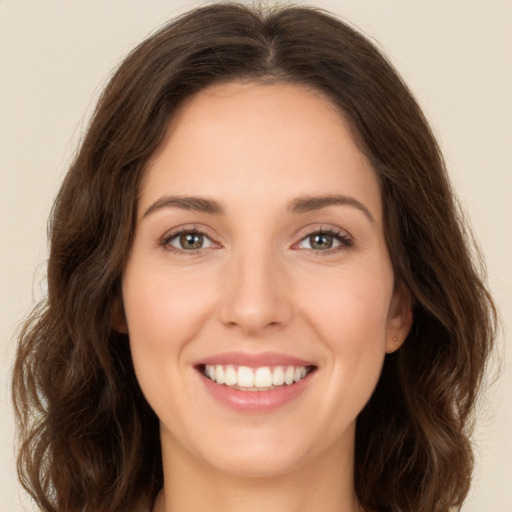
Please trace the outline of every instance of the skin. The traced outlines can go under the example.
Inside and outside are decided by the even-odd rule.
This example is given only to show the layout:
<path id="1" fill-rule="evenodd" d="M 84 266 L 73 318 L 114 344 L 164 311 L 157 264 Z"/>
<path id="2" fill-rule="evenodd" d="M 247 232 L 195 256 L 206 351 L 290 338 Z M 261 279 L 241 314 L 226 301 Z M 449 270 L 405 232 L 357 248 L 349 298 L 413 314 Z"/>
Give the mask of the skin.
<path id="1" fill-rule="evenodd" d="M 153 510 L 161 512 L 208 511 L 359 511 L 353 488 L 354 422 L 376 386 L 386 352 L 395 351 L 410 329 L 411 315 L 408 296 L 396 288 L 383 230 L 382 205 L 378 181 L 367 159 L 358 149 L 342 116 L 326 98 L 301 86 L 288 84 L 268 85 L 236 82 L 211 86 L 187 101 L 171 122 L 163 144 L 149 162 L 140 192 L 135 237 L 123 279 L 124 318 L 118 328 L 129 333 L 136 374 L 145 396 L 160 420 L 165 483 Z M 246 414 L 222 406 L 206 392 L 202 377 L 192 364 L 203 358 L 235 349 L 251 353 L 273 351 L 313 361 L 317 368 L 300 396 L 271 412 Z M 219 202 L 224 214 L 207 213 L 172 206 L 154 207 L 164 196 L 198 196 Z M 337 194 L 350 198 L 349 203 L 331 205 L 305 212 L 288 212 L 290 202 L 303 196 L 330 196 Z M 175 232 L 194 228 L 205 233 L 202 249 L 183 249 Z M 336 230 L 343 238 L 312 249 L 310 235 L 326 229 Z"/>

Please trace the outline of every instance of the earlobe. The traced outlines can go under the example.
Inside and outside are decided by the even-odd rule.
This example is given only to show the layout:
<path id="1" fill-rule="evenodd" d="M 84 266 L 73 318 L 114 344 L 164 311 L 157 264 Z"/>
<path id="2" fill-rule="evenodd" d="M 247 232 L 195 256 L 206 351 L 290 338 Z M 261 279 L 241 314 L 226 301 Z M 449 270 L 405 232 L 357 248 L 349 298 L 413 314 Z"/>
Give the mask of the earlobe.
<path id="1" fill-rule="evenodd" d="M 388 320 L 388 331 L 386 343 L 386 353 L 391 353 L 399 349 L 409 334 L 413 322 L 412 307 L 412 298 L 409 290 L 403 286 L 401 286 L 395 290 L 390 306 Z"/>

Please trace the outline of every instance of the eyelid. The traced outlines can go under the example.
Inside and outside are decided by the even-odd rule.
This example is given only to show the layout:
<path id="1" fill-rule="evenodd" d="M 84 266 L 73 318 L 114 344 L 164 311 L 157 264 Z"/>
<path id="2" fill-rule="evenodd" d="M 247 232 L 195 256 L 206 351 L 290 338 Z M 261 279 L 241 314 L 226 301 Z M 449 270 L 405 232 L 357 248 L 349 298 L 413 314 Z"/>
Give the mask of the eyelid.
<path id="1" fill-rule="evenodd" d="M 305 250 L 317 254 L 325 253 L 327 254 L 331 254 L 340 250 L 346 250 L 350 248 L 354 245 L 354 238 L 345 230 L 335 226 L 330 226 L 321 225 L 314 228 L 309 227 L 307 231 L 302 233 L 299 240 L 292 245 L 292 249 L 297 250 Z M 339 242 L 339 245 L 335 247 L 323 250 L 308 248 L 304 248 L 298 247 L 303 241 L 316 234 L 324 234 L 332 236 Z"/>
<path id="2" fill-rule="evenodd" d="M 200 253 L 205 249 L 222 247 L 221 245 L 211 233 L 209 232 L 210 230 L 192 224 L 190 225 L 184 225 L 178 226 L 166 232 L 159 240 L 159 244 L 165 249 L 173 252 L 182 253 Z M 173 239 L 184 234 L 196 234 L 201 235 L 211 241 L 212 245 L 211 247 L 202 248 L 193 250 L 182 249 L 172 246 L 169 242 Z"/>
<path id="3" fill-rule="evenodd" d="M 342 250 L 346 250 L 350 248 L 354 245 L 354 238 L 344 229 L 330 225 L 319 225 L 319 226 L 304 228 L 301 232 L 299 240 L 290 247 L 294 250 L 305 250 L 316 254 L 323 253 L 330 254 Z M 214 248 L 221 248 L 222 244 L 217 240 L 218 238 L 210 233 L 210 230 L 203 227 L 199 227 L 195 224 L 178 226 L 166 232 L 159 240 L 159 244 L 167 250 L 179 253 L 200 253 L 207 249 Z M 181 249 L 170 245 L 169 241 L 183 234 L 199 234 L 209 239 L 213 246 L 192 250 Z M 339 246 L 323 250 L 297 247 L 306 239 L 314 234 L 324 234 L 332 236 L 339 242 Z"/>

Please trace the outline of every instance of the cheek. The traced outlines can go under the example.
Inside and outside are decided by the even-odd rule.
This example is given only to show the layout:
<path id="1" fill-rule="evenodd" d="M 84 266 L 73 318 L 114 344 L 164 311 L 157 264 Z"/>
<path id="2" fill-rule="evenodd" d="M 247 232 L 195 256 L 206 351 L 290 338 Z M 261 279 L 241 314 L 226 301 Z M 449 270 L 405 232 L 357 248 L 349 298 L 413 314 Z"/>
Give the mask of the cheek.
<path id="1" fill-rule="evenodd" d="M 156 266 L 145 266 L 142 273 L 136 264 L 128 264 L 123 281 L 123 300 L 133 361 L 137 378 L 146 396 L 150 400 L 160 383 L 174 381 L 179 365 L 179 358 L 184 340 L 193 336 L 193 328 L 196 324 L 193 320 L 193 308 L 197 308 L 197 298 L 194 304 L 191 289 L 178 284 Z"/>
<path id="2" fill-rule="evenodd" d="M 312 291 L 303 294 L 303 307 L 305 317 L 329 355 L 326 361 L 326 368 L 330 379 L 325 394 L 324 413 L 330 417 L 331 425 L 338 425 L 346 419 L 356 417 L 371 396 L 380 375 L 385 354 L 389 305 L 392 293 L 392 273 L 372 272 L 366 270 L 359 272 L 355 269 L 325 282 L 323 287 L 308 287 Z M 329 404 L 338 404 L 329 410 Z"/>
<path id="3" fill-rule="evenodd" d="M 123 300 L 133 362 L 137 379 L 142 390 L 155 411 L 163 410 L 166 406 L 158 401 L 168 395 L 169 387 L 178 390 L 185 386 L 190 378 L 190 352 L 193 341 L 201 336 L 201 331 L 208 329 L 212 307 L 216 300 L 215 293 L 219 288 L 210 275 L 196 271 L 170 269 L 168 262 L 163 263 L 153 260 L 149 262 L 136 253 L 127 266 L 123 281 Z M 180 392 L 173 395 L 173 401 L 179 401 Z"/>
<path id="4" fill-rule="evenodd" d="M 147 401 L 160 420 L 178 430 L 182 415 L 176 412 L 188 410 L 186 390 L 188 374 L 184 372 L 183 353 L 188 341 L 194 338 L 196 332 L 198 308 L 197 303 L 197 296 L 190 287 L 177 285 L 176 281 L 159 272 L 157 268 L 139 273 L 136 268 L 128 268 L 123 285 L 123 297 L 132 357 L 136 378 Z"/>
<path id="5" fill-rule="evenodd" d="M 322 280 L 320 285 L 316 283 L 306 283 L 301 292 L 301 304 L 304 315 L 319 329 L 324 333 L 323 338 L 330 341 L 334 348 L 354 345 L 353 349 L 362 349 L 366 346 L 383 344 L 385 339 L 389 309 L 393 288 L 392 272 L 385 272 L 380 264 L 376 269 L 372 271 L 371 267 L 343 269 L 335 275 L 330 274 L 329 279 Z"/>
<path id="6" fill-rule="evenodd" d="M 353 290 L 346 289 L 335 294 L 331 294 L 331 299 L 321 307 L 318 303 L 310 308 L 310 315 L 317 314 L 314 320 L 314 326 L 319 338 L 325 345 L 331 356 L 330 360 L 334 368 L 334 373 L 345 381 L 351 380 L 351 386 L 355 386 L 359 381 L 363 386 L 365 382 L 372 388 L 376 381 L 380 372 L 386 348 L 387 302 L 376 293 L 363 294 L 359 295 Z"/>
<path id="7" fill-rule="evenodd" d="M 144 272 L 139 272 L 136 267 L 128 267 L 125 276 L 123 286 L 123 299 L 129 333 L 133 343 L 138 344 L 141 340 L 156 347 L 160 345 L 166 349 L 175 341 L 188 336 L 187 332 L 193 330 L 195 326 L 199 326 L 198 318 L 201 314 L 202 306 L 207 301 L 200 287 L 200 282 L 173 275 L 167 268 L 159 269 L 157 265 L 149 271 L 145 267 Z"/>

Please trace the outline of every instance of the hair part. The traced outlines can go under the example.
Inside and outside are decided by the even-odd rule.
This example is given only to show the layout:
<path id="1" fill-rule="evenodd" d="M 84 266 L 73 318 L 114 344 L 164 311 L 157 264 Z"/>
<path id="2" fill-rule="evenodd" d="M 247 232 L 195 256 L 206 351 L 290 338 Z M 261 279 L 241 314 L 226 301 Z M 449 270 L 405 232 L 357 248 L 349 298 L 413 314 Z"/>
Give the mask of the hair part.
<path id="1" fill-rule="evenodd" d="M 51 216 L 47 299 L 34 310 L 21 332 L 13 380 L 13 394 L 21 442 L 17 467 L 22 483 L 41 509 L 48 512 L 124 512 L 139 503 L 152 503 L 163 482 L 158 420 L 146 401 L 135 378 L 127 337 L 112 328 L 119 313 L 122 275 L 132 241 L 138 192 L 146 163 L 161 143 L 170 119 L 185 100 L 211 84 L 235 80 L 298 84 L 324 94 L 342 113 L 379 178 L 383 197 L 385 234 L 397 284 L 409 290 L 414 302 L 414 325 L 402 349 L 387 356 L 377 389 L 358 418 L 356 433 L 355 488 L 364 510 L 441 512 L 460 508 L 468 491 L 473 463 L 470 436 L 475 403 L 494 338 L 495 310 L 484 283 L 484 277 L 453 196 L 438 145 L 416 101 L 385 57 L 364 37 L 338 19 L 318 9 L 306 7 L 249 8 L 239 4 L 225 3 L 202 7 L 179 17 L 143 42 L 124 60 L 101 96 L 87 134 L 59 192 Z"/>

